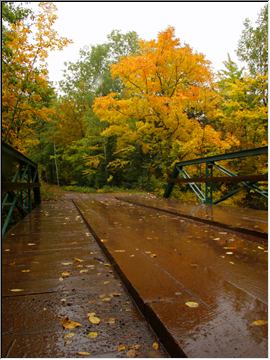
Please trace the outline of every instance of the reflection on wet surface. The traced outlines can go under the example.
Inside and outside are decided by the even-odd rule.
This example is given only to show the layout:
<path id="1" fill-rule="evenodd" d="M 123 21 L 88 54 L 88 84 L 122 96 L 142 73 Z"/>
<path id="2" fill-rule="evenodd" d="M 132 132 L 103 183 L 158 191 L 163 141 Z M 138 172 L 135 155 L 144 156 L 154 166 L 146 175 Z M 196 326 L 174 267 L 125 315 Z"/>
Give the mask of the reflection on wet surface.
<path id="1" fill-rule="evenodd" d="M 122 271 L 142 298 L 152 309 L 166 326 L 186 355 L 190 357 L 267 357 L 267 325 L 257 327 L 252 323 L 257 320 L 267 320 L 267 244 L 253 241 L 252 237 L 195 221 L 116 200 L 111 196 L 76 196 L 76 203 L 102 243 L 110 252 Z M 191 308 L 186 305 L 187 302 L 197 303 L 197 307 Z"/>
<path id="2" fill-rule="evenodd" d="M 69 200 L 49 203 L 44 202 L 41 209 L 36 209 L 10 231 L 7 238 L 3 240 L 2 325 L 2 357 L 28 357 L 126 357 L 128 351 L 133 350 L 140 357 L 168 357 L 162 347 L 154 351 L 152 345 L 156 338 L 124 289 L 121 282 L 89 231 L 72 202 Z M 63 328 L 62 322 L 66 317 L 83 325 L 70 330 Z M 87 314 L 94 311 L 101 321 L 97 326 L 89 322 Z M 86 335 L 90 332 L 97 332 L 98 336 L 94 340 Z M 77 352 L 89 352 L 88 356 L 80 356 Z M 121 351 L 117 349 L 120 344 L 125 345 L 125 349 Z M 70 333 L 74 333 L 73 337 L 65 337 Z M 62 274 L 66 272 L 70 275 L 66 277 Z"/>
<path id="3" fill-rule="evenodd" d="M 117 198 L 127 201 L 135 202 L 141 204 L 174 211 L 177 213 L 203 219 L 217 222 L 224 225 L 228 225 L 234 228 L 246 229 L 263 233 L 268 233 L 268 216 L 267 211 L 249 209 L 245 208 L 233 208 L 217 205 L 212 206 L 206 205 L 195 205 L 181 202 L 169 199 L 160 199 L 153 197 L 138 195 L 121 195 Z"/>

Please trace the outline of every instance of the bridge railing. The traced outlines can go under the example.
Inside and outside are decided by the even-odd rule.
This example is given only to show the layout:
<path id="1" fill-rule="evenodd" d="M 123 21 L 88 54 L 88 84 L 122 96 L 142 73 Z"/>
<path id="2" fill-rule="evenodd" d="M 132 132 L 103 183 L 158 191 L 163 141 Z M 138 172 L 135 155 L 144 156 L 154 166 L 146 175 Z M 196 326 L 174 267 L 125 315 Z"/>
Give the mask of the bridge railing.
<path id="1" fill-rule="evenodd" d="M 38 168 L 37 164 L 33 162 L 22 154 L 14 149 L 10 146 L 2 142 L 2 198 L 1 196 L 2 204 L 2 237 L 3 237 L 12 221 L 15 217 L 19 218 L 24 216 L 30 212 L 33 208 L 41 202 Z"/>
<path id="2" fill-rule="evenodd" d="M 177 162 L 171 175 L 164 193 L 164 197 L 167 198 L 170 196 L 175 184 L 188 184 L 193 191 L 203 204 L 216 204 L 229 198 L 237 193 L 244 188 L 252 190 L 262 196 L 268 199 L 268 191 L 258 186 L 256 182 L 268 180 L 268 174 L 244 175 L 239 175 L 220 164 L 218 162 L 226 160 L 245 158 L 267 154 L 268 154 L 268 147 L 261 147 L 259 148 L 251 149 L 207 157 Z M 213 187 L 215 183 L 237 183 L 243 185 L 236 187 L 216 200 L 213 199 Z M 186 169 L 187 166 L 198 165 L 202 164 L 205 166 L 205 176 L 201 177 L 191 177 L 188 173 Z M 227 176 L 213 176 L 213 171 L 214 169 Z M 198 183 L 205 183 L 205 187 L 198 186 Z M 178 179 L 179 174 L 182 178 Z"/>

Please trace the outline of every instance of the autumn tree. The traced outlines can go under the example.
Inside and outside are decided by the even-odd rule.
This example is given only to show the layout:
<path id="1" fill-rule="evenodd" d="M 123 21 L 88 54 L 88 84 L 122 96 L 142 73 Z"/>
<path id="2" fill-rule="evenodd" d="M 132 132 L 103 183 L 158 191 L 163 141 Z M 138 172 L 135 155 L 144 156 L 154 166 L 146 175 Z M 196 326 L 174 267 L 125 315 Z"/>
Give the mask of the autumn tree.
<path id="1" fill-rule="evenodd" d="M 106 127 L 93 112 L 92 105 L 96 96 L 105 95 L 112 91 L 121 92 L 122 84 L 118 79 L 112 79 L 110 72 L 110 65 L 114 62 L 118 61 L 120 57 L 135 52 L 138 47 L 138 38 L 136 32 L 130 32 L 123 34 L 117 30 L 113 30 L 108 36 L 105 43 L 81 49 L 78 61 L 66 64 L 63 79 L 60 83 L 61 94 L 55 103 L 55 111 L 52 122 L 45 127 L 43 139 L 52 144 L 49 148 L 45 143 L 43 148 L 50 152 L 42 155 L 42 162 L 49 173 L 50 167 L 45 164 L 52 164 L 50 159 L 53 154 L 53 143 L 55 143 L 60 170 L 60 179 L 62 184 L 68 184 L 73 183 L 98 187 L 105 185 L 110 177 L 110 173 L 106 166 L 111 160 L 115 142 L 113 137 L 104 137 L 100 134 Z"/>
<path id="2" fill-rule="evenodd" d="M 146 41 L 140 40 L 139 54 L 124 57 L 110 68 L 113 78 L 118 78 L 124 85 L 120 94 L 112 92 L 106 96 L 96 98 L 94 105 L 94 110 L 101 120 L 110 126 L 103 131 L 104 136 L 116 136 L 118 158 L 107 166 L 115 170 L 132 167 L 132 158 L 139 158 L 134 155 L 139 153 L 140 161 L 144 161 L 148 173 L 153 172 L 159 177 L 165 174 L 169 166 L 174 161 L 205 154 L 209 155 L 229 148 L 234 139 L 222 139 L 221 135 L 211 125 L 211 119 L 217 105 L 217 98 L 209 63 L 202 54 L 195 52 L 186 44 L 181 45 L 179 40 L 174 35 L 174 29 L 170 27 L 165 31 L 159 33 L 157 40 Z"/>
<path id="3" fill-rule="evenodd" d="M 51 118 L 52 110 L 50 107 L 50 102 L 54 96 L 54 92 L 48 81 L 48 74 L 46 61 L 49 51 L 63 49 L 70 41 L 67 39 L 59 36 L 53 27 L 57 17 L 55 13 L 56 9 L 55 4 L 43 2 L 39 4 L 39 12 L 31 15 L 29 19 L 20 15 L 12 19 L 5 30 L 5 46 L 8 50 L 3 53 L 3 67 L 2 86 L 3 90 L 2 97 L 2 137 L 5 142 L 9 143 L 19 150 L 24 151 L 28 147 L 38 142 L 35 132 L 35 127 L 38 122 L 47 121 Z"/>

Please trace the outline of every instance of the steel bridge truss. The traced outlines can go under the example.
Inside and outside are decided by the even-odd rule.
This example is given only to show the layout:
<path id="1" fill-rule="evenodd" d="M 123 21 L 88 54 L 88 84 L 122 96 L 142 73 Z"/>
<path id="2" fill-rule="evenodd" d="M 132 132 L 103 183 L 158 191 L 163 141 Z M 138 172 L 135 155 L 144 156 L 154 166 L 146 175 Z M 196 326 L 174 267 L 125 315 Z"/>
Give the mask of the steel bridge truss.
<path id="1" fill-rule="evenodd" d="M 259 181 L 268 181 L 268 174 L 248 175 L 239 175 L 216 162 L 227 160 L 244 158 L 266 154 L 268 154 L 268 147 L 262 147 L 253 149 L 246 150 L 203 158 L 199 158 L 176 163 L 173 171 L 168 181 L 168 183 L 164 193 L 164 198 L 169 198 L 175 184 L 188 184 L 189 186 L 203 204 L 217 204 L 229 198 L 244 189 L 248 189 L 252 190 L 264 198 L 268 198 L 268 191 L 257 185 Z M 237 184 L 236 186 L 218 199 L 213 200 L 213 187 L 215 183 L 232 183 Z M 191 177 L 186 170 L 185 167 L 200 164 L 205 164 L 205 177 Z M 213 171 L 214 169 L 227 176 L 213 176 Z M 205 183 L 204 187 L 198 185 L 198 183 Z M 177 179 L 180 174 L 181 178 Z"/>
<path id="2" fill-rule="evenodd" d="M 36 164 L 22 154 L 17 151 L 7 144 L 2 143 L 2 223 L 2 237 L 4 236 L 11 223 L 14 216 L 15 208 L 21 218 L 26 215 L 37 205 L 41 203 L 38 169 L 37 164 Z"/>

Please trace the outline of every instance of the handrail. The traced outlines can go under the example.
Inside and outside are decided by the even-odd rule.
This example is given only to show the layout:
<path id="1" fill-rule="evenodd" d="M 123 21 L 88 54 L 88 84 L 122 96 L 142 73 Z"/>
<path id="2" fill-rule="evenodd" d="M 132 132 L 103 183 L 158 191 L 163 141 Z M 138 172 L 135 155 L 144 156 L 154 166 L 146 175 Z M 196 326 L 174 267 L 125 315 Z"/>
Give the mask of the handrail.
<path id="1" fill-rule="evenodd" d="M 267 174 L 244 175 L 238 175 L 221 165 L 215 163 L 219 161 L 237 159 L 247 157 L 263 155 L 264 154 L 268 154 L 268 146 L 257 148 L 244 150 L 201 158 L 191 159 L 193 160 L 187 160 L 175 163 L 174 169 L 171 176 L 168 180 L 168 183 L 164 193 L 164 197 L 167 198 L 171 195 L 175 183 L 187 183 L 203 203 L 208 204 L 216 204 L 227 199 L 242 190 L 242 187 L 237 187 L 217 200 L 213 200 L 213 184 L 218 182 L 227 183 L 239 183 L 246 188 L 251 189 L 263 197 L 268 198 L 268 192 L 262 189 L 255 184 L 259 181 L 267 181 L 268 177 Z M 200 164 L 205 164 L 205 177 L 191 177 L 184 168 L 186 166 L 197 165 Z M 213 177 L 213 168 L 228 176 Z M 196 183 L 205 183 L 205 190 L 203 194 L 201 189 Z M 183 179 L 178 179 L 179 174 L 183 176 Z"/>
<path id="2" fill-rule="evenodd" d="M 18 214 L 22 217 L 31 212 L 32 208 L 41 203 L 40 188 L 38 169 L 38 165 L 6 143 L 2 143 L 2 207 L 2 236 L 4 236 L 14 217 L 16 208 L 18 210 Z"/>

